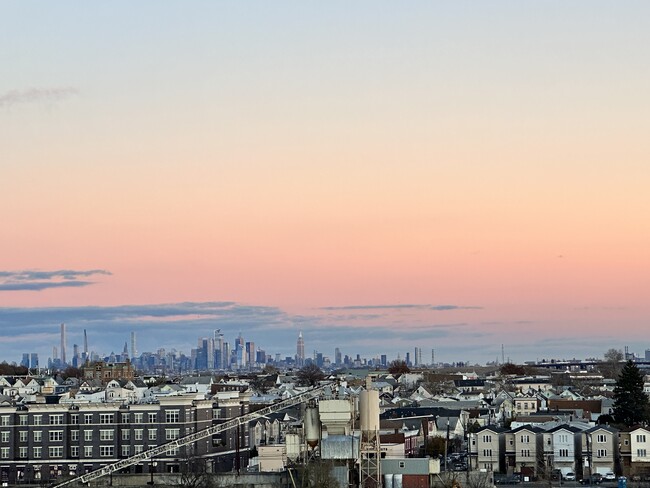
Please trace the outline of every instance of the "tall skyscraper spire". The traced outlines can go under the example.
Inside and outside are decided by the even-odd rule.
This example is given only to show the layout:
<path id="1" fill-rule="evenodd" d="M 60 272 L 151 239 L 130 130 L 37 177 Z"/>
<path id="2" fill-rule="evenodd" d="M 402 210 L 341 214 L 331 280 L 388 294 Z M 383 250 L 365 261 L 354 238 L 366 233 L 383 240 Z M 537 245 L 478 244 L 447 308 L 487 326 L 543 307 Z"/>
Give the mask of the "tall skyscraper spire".
<path id="1" fill-rule="evenodd" d="M 66 364 L 66 332 L 65 325 L 63 322 L 60 326 L 61 336 L 61 344 L 60 348 L 61 360 L 62 364 Z"/>
<path id="2" fill-rule="evenodd" d="M 88 346 L 87 333 L 85 328 L 84 330 L 84 348 L 83 352 L 84 354 L 84 358 L 87 358 L 88 356 Z"/>
<path id="3" fill-rule="evenodd" d="M 302 335 L 302 331 L 300 331 L 297 342 L 297 347 L 296 360 L 297 366 L 301 367 L 304 365 L 305 355 L 304 344 L 304 340 Z"/>

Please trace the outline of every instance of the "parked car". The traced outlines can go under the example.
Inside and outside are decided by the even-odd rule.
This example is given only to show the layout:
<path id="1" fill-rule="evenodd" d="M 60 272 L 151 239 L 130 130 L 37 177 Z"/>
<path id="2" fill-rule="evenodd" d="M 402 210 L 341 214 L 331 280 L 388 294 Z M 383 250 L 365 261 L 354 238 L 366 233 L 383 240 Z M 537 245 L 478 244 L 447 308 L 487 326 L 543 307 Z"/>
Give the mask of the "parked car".
<path id="1" fill-rule="evenodd" d="M 569 481 L 574 481 L 576 480 L 576 476 L 574 472 L 573 472 L 570 471 L 565 474 L 564 475 L 564 480 Z"/>
<path id="2" fill-rule="evenodd" d="M 593 473 L 592 475 L 586 478 L 580 480 L 580 483 L 584 485 L 588 485 L 601 484 L 603 478 L 601 474 L 599 473 Z"/>
<path id="3" fill-rule="evenodd" d="M 605 473 L 604 477 L 603 475 L 604 480 L 610 481 L 614 481 L 617 479 L 615 473 L 610 471 L 610 472 Z"/>

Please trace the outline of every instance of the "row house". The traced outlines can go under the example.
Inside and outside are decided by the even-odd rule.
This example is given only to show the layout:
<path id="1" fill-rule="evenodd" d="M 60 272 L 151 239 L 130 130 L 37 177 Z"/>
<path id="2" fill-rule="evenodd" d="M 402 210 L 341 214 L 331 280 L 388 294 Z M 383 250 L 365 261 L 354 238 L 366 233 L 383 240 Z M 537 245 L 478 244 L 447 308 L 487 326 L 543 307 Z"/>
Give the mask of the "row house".
<path id="1" fill-rule="evenodd" d="M 620 444 L 621 466 L 622 474 L 633 480 L 641 480 L 645 481 L 650 480 L 650 429 L 643 427 L 635 427 L 628 431 L 620 433 Z"/>
<path id="2" fill-rule="evenodd" d="M 527 425 L 509 430 L 493 426 L 482 427 L 477 432 L 470 435 L 470 462 L 473 469 L 482 469 L 509 474 L 518 473 L 530 479 L 550 477 L 552 472 L 558 470 L 564 475 L 572 471 L 580 478 L 588 477 L 593 473 L 621 472 L 618 468 L 618 431 L 608 426 L 600 425 L 588 429 L 581 425 L 571 425 L 565 424 L 548 429 Z M 638 447 L 638 452 L 642 454 L 642 447 Z M 646 438 L 650 441 L 650 432 Z"/>
<path id="3" fill-rule="evenodd" d="M 209 427 L 226 419 L 228 415 L 237 416 L 247 411 L 247 405 L 233 399 L 226 401 L 198 400 L 191 396 L 175 396 L 161 399 L 158 403 L 142 404 L 96 403 L 68 404 L 33 404 L 0 407 L 0 477 L 11 484 L 19 482 L 32 483 L 52 482 L 62 476 L 74 476 L 83 474 Z M 247 430 L 242 428 L 239 439 L 228 438 L 228 432 L 217 439 L 204 439 L 180 448 L 170 450 L 156 459 L 156 464 L 147 462 L 126 468 L 126 472 L 147 472 L 153 469 L 159 472 L 177 472 L 186 458 L 200 456 L 211 460 L 211 469 L 223 468 L 224 461 L 220 454 L 230 452 L 237 446 L 246 446 Z M 231 470 L 233 466 L 232 455 L 226 469 Z M 238 433 L 230 432 L 231 437 Z"/>
<path id="4" fill-rule="evenodd" d="M 594 473 L 604 474 L 608 472 L 620 472 L 619 461 L 619 450 L 618 445 L 619 435 L 619 431 L 612 427 L 605 425 L 598 425 L 583 432 L 581 436 L 580 448 L 583 468 L 582 476 L 587 477 Z M 579 468 L 575 473 L 580 474 Z"/>

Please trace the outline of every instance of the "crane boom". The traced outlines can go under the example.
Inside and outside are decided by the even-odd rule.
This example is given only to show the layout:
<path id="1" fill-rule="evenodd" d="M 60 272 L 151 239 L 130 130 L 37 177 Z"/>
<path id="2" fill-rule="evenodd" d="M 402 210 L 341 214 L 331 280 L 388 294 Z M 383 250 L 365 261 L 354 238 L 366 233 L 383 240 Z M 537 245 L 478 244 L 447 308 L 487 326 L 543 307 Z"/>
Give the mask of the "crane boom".
<path id="1" fill-rule="evenodd" d="M 202 430 L 145 451 L 125 459 L 113 463 L 91 472 L 65 481 L 52 487 L 59 488 L 77 482 L 86 483 L 120 470 L 161 455 L 171 449 L 182 447 L 197 441 L 220 433 L 266 415 L 274 413 L 319 396 L 328 385 L 323 385 L 258 410 L 229 420 L 221 424 L 212 426 Z"/>

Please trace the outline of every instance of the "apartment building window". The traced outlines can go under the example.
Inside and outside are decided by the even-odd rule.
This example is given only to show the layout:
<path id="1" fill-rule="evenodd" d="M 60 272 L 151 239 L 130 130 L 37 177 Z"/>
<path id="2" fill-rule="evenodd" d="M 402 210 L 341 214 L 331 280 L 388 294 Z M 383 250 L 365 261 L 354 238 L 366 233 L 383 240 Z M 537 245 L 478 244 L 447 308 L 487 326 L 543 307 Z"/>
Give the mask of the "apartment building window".
<path id="1" fill-rule="evenodd" d="M 644 435 L 638 435 L 637 433 L 636 438 L 636 442 L 645 443 L 646 441 L 646 436 Z"/>
<path id="2" fill-rule="evenodd" d="M 19 442 L 27 442 L 28 438 L 28 431 L 20 431 L 19 434 Z"/>
<path id="3" fill-rule="evenodd" d="M 93 439 L 93 431 L 91 430 L 84 430 L 84 441 L 92 441 Z"/>
<path id="4" fill-rule="evenodd" d="M 166 440 L 169 440 L 167 441 L 178 439 L 180 436 L 180 429 L 167 429 L 165 430 Z"/>
<path id="5" fill-rule="evenodd" d="M 173 447 L 166 451 L 166 453 L 170 456 L 177 456 L 179 452 L 179 448 L 177 447 Z"/>
<path id="6" fill-rule="evenodd" d="M 56 414 L 54 415 L 49 415 L 49 421 L 50 425 L 62 425 L 63 423 L 63 414 Z"/>
<path id="7" fill-rule="evenodd" d="M 36 425 L 42 425 L 42 415 L 34 415 L 33 420 L 33 424 Z"/>
<path id="8" fill-rule="evenodd" d="M 101 430 L 100 431 L 100 440 L 103 441 L 110 441 L 114 440 L 114 431 L 112 430 L 107 429 L 103 429 Z"/>
<path id="9" fill-rule="evenodd" d="M 128 429 L 122 429 L 121 432 L 121 436 L 122 440 L 126 441 L 130 440 L 130 430 Z"/>
<path id="10" fill-rule="evenodd" d="M 4 459 L 8 459 L 9 457 L 9 448 L 7 447 L 4 447 L 0 448 L 0 458 Z"/>
<path id="11" fill-rule="evenodd" d="M 79 446 L 71 446 L 70 449 L 70 457 L 73 458 L 78 458 L 79 456 Z"/>
<path id="12" fill-rule="evenodd" d="M 70 432 L 71 436 L 71 441 L 78 441 L 79 439 L 79 430 L 73 430 Z"/>
<path id="13" fill-rule="evenodd" d="M 40 442 L 42 442 L 42 431 L 34 431 L 33 434 L 33 440 L 35 443 Z"/>
<path id="14" fill-rule="evenodd" d="M 42 456 L 42 447 L 38 446 L 37 447 L 33 447 L 32 453 L 32 457 L 36 459 L 40 459 Z"/>
<path id="15" fill-rule="evenodd" d="M 598 436 L 597 434 L 597 442 L 600 443 L 605 443 L 607 441 L 606 437 L 607 436 L 603 434 L 599 434 Z"/>
<path id="16" fill-rule="evenodd" d="M 569 455 L 569 450 L 567 449 L 559 449 L 559 456 L 562 457 L 568 457 Z"/>
<path id="17" fill-rule="evenodd" d="M 180 411 L 178 410 L 167 410 L 165 413 L 165 422 L 168 423 L 178 423 L 179 421 L 180 415 Z"/>
<path id="18" fill-rule="evenodd" d="M 92 458 L 93 456 L 93 447 L 91 446 L 84 446 L 84 457 L 87 458 Z"/>
<path id="19" fill-rule="evenodd" d="M 100 414 L 100 424 L 112 424 L 114 421 L 114 414 L 113 414 L 104 413 Z"/>
<path id="20" fill-rule="evenodd" d="M 4 415 L 0 417 L 0 425 L 5 426 L 11 425 L 10 424 L 10 416 L 6 415 Z"/>
<path id="21" fill-rule="evenodd" d="M 560 434 L 559 437 L 559 442 L 564 443 L 568 442 L 568 436 L 565 434 Z"/>
<path id="22" fill-rule="evenodd" d="M 528 449 L 522 449 L 521 452 L 521 456 L 524 457 L 530 457 L 530 450 Z"/>
<path id="23" fill-rule="evenodd" d="M 63 441 L 63 431 L 50 431 L 49 434 L 49 440 L 50 442 L 54 442 Z"/>
<path id="24" fill-rule="evenodd" d="M 112 457 L 114 454 L 114 446 L 100 446 L 100 457 Z"/>
<path id="25" fill-rule="evenodd" d="M 89 424 L 93 423 L 93 414 L 91 413 L 88 413 L 84 414 L 84 422 L 85 424 Z"/>
<path id="26" fill-rule="evenodd" d="M 646 449 L 638 449 L 637 452 L 637 457 L 646 457 Z"/>
<path id="27" fill-rule="evenodd" d="M 142 453 L 144 449 L 144 446 L 142 445 L 135 445 L 134 448 L 134 455 Z"/>
<path id="28" fill-rule="evenodd" d="M 28 447 L 19 447 L 19 458 L 24 459 L 28 457 Z"/>
<path id="29" fill-rule="evenodd" d="M 529 443 L 530 441 L 529 435 L 521 435 L 520 440 L 523 443 Z"/>
<path id="30" fill-rule="evenodd" d="M 70 424 L 76 425 L 79 424 L 79 414 L 71 414 L 70 417 Z"/>
<path id="31" fill-rule="evenodd" d="M 129 413 L 122 413 L 121 416 L 121 422 L 124 423 L 129 423 Z"/>
<path id="32" fill-rule="evenodd" d="M 151 423 L 156 423 L 157 421 L 157 413 L 153 412 L 155 413 L 148 413 L 148 422 Z"/>
<path id="33" fill-rule="evenodd" d="M 135 424 L 139 424 L 143 423 L 143 413 L 134 413 L 134 422 Z"/>
<path id="34" fill-rule="evenodd" d="M 213 409 L 213 417 L 214 419 L 218 419 L 221 418 L 220 409 L 221 408 L 217 408 Z"/>
<path id="35" fill-rule="evenodd" d="M 483 442 L 488 443 L 492 442 L 491 435 L 483 435 Z"/>
<path id="36" fill-rule="evenodd" d="M 492 449 L 484 449 L 483 452 L 483 456 L 486 457 L 491 457 L 492 455 Z"/>
<path id="37" fill-rule="evenodd" d="M 607 457 L 607 450 L 605 449 L 598 449 L 597 452 L 597 457 Z"/>
<path id="38" fill-rule="evenodd" d="M 122 445 L 121 448 L 121 455 L 124 457 L 128 457 L 130 454 L 130 446 L 128 445 Z"/>
<path id="39" fill-rule="evenodd" d="M 20 415 L 19 416 L 19 424 L 20 426 L 24 426 L 28 425 L 28 415 L 22 414 Z"/>
<path id="40" fill-rule="evenodd" d="M 157 438 L 157 429 L 148 429 L 148 439 L 151 440 L 156 440 Z"/>
<path id="41" fill-rule="evenodd" d="M 9 442 L 10 434 L 8 431 L 4 431 L 0 433 L 0 442 L 7 443 L 5 442 Z"/>
<path id="42" fill-rule="evenodd" d="M 51 458 L 62 458 L 63 456 L 63 447 L 61 446 L 50 446 L 48 449 L 50 459 Z"/>
<path id="43" fill-rule="evenodd" d="M 135 429 L 134 432 L 134 439 L 137 440 L 143 440 L 143 429 Z"/>

